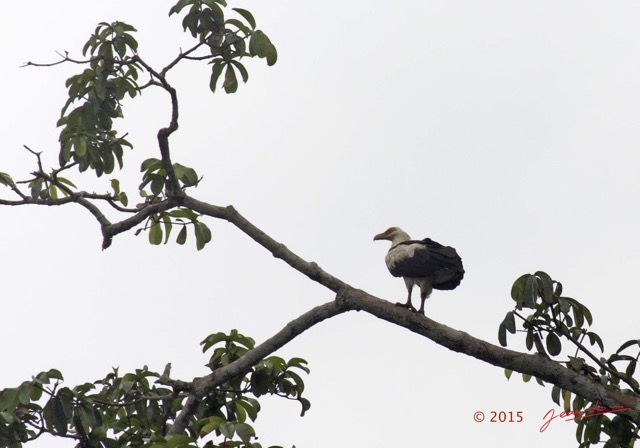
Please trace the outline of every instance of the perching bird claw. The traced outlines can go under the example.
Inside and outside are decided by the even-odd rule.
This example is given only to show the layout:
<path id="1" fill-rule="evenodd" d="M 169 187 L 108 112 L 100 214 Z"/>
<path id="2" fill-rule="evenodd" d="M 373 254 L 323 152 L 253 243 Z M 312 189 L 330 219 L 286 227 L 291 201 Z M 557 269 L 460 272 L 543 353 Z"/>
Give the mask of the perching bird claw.
<path id="1" fill-rule="evenodd" d="M 404 303 L 398 302 L 394 305 L 401 307 L 406 308 L 414 312 L 416 312 L 417 311 L 413 305 L 409 303 Z"/>

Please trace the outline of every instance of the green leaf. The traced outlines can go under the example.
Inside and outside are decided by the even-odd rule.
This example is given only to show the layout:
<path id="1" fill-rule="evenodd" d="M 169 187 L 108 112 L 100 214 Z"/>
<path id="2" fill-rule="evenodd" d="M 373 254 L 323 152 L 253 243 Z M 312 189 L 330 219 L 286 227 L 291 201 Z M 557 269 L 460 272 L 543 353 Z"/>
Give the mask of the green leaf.
<path id="1" fill-rule="evenodd" d="M 277 61 L 277 51 L 274 45 L 269 41 L 265 46 L 264 52 L 266 56 L 267 64 L 269 66 L 273 66 Z"/>
<path id="2" fill-rule="evenodd" d="M 591 326 L 593 321 L 593 318 L 589 309 L 584 305 L 580 304 L 582 312 L 589 326 Z"/>
<path id="3" fill-rule="evenodd" d="M 264 51 L 266 44 L 268 40 L 265 34 L 261 30 L 257 30 L 250 36 L 249 47 L 249 53 L 253 56 L 264 57 Z"/>
<path id="4" fill-rule="evenodd" d="M 163 236 L 163 232 L 161 227 L 159 223 L 155 222 L 154 222 L 149 230 L 149 242 L 153 245 L 160 245 L 162 242 Z"/>
<path id="5" fill-rule="evenodd" d="M 584 406 L 586 400 L 582 397 L 576 395 L 573 401 L 572 407 L 573 411 L 577 411 L 581 410 Z"/>
<path id="6" fill-rule="evenodd" d="M 551 393 L 552 399 L 559 407 L 560 403 L 560 394 L 561 390 L 558 386 L 554 385 Z"/>
<path id="7" fill-rule="evenodd" d="M 167 244 L 172 228 L 172 224 L 171 219 L 169 214 L 163 214 L 162 218 L 165 228 L 165 237 L 164 244 Z"/>
<path id="8" fill-rule="evenodd" d="M 243 81 L 245 83 L 247 82 L 249 77 L 248 72 L 244 66 L 240 62 L 233 60 L 229 62 L 236 67 L 240 73 Z"/>
<path id="9" fill-rule="evenodd" d="M 61 183 L 65 184 L 74 188 L 77 188 L 75 184 L 69 180 L 65 178 L 59 176 L 55 179 Z"/>
<path id="10" fill-rule="evenodd" d="M 504 368 L 504 372 L 505 376 L 506 377 L 508 381 L 509 380 L 513 373 L 513 370 Z"/>
<path id="11" fill-rule="evenodd" d="M 44 182 L 42 178 L 38 178 L 31 183 L 31 195 L 34 200 L 38 199 L 43 188 L 43 182 Z"/>
<path id="12" fill-rule="evenodd" d="M 83 137 L 79 136 L 74 139 L 74 143 L 75 153 L 77 157 L 81 158 L 85 156 L 87 151 L 87 141 L 85 137 Z"/>
<path id="13" fill-rule="evenodd" d="M 256 22 L 252 14 L 248 11 L 244 9 L 238 8 L 232 8 L 233 11 L 235 11 L 243 17 L 249 24 L 252 30 L 256 28 Z"/>
<path id="14" fill-rule="evenodd" d="M 245 409 L 241 406 L 237 405 L 237 401 L 236 403 L 235 410 L 235 421 L 239 423 L 244 423 L 246 420 L 247 415 Z M 236 426 L 236 431 L 237 429 L 237 424 Z"/>
<path id="15" fill-rule="evenodd" d="M 236 92 L 238 87 L 238 83 L 236 75 L 232 65 L 227 63 L 225 74 L 225 78 L 223 83 L 223 87 L 226 93 L 228 94 Z"/>
<path id="16" fill-rule="evenodd" d="M 156 196 L 161 194 L 164 188 L 165 182 L 165 177 L 157 174 L 153 174 L 149 177 L 151 177 L 151 181 L 150 186 L 151 192 Z"/>
<path id="17" fill-rule="evenodd" d="M 584 317 L 582 308 L 579 306 L 574 305 L 572 306 L 575 323 L 576 326 L 581 328 L 584 324 Z"/>
<path id="18" fill-rule="evenodd" d="M 591 345 L 597 344 L 602 352 L 604 352 L 604 348 L 602 339 L 599 336 L 599 335 L 593 332 L 587 332 L 586 334 L 589 339 Z M 618 352 L 615 353 L 619 353 L 620 349 Z"/>
<path id="19" fill-rule="evenodd" d="M 120 192 L 120 181 L 117 179 L 111 179 L 111 188 L 113 188 L 113 192 L 114 196 L 117 196 Z"/>
<path id="20" fill-rule="evenodd" d="M 548 303 L 553 303 L 554 298 L 553 295 L 553 281 L 550 276 L 546 273 L 542 271 L 538 271 L 534 274 L 539 277 L 542 283 L 541 294 L 544 301 Z"/>
<path id="21" fill-rule="evenodd" d="M 177 209 L 170 212 L 171 216 L 177 218 L 185 218 L 190 220 L 193 221 L 197 220 L 197 219 L 199 215 L 192 211 L 192 210 L 185 208 L 179 208 L 181 209 Z"/>
<path id="22" fill-rule="evenodd" d="M 63 166 L 67 164 L 71 158 L 71 152 L 73 145 L 71 140 L 66 140 L 61 146 L 60 152 L 59 155 L 59 162 L 60 166 Z"/>
<path id="23" fill-rule="evenodd" d="M 155 171 L 161 168 L 162 167 L 162 163 L 160 159 L 154 158 L 149 158 L 142 162 L 140 171 L 142 172 L 147 171 Z"/>
<path id="24" fill-rule="evenodd" d="M 640 348 L 640 339 L 633 339 L 635 340 L 630 340 L 622 344 L 620 347 L 616 352 L 618 354 L 622 351 L 634 345 L 638 345 Z"/>
<path id="25" fill-rule="evenodd" d="M 235 401 L 237 407 L 242 407 L 251 420 L 254 421 L 256 420 L 258 413 L 258 411 L 252 404 L 247 401 L 241 400 L 239 399 Z"/>
<path id="26" fill-rule="evenodd" d="M 525 342 L 527 350 L 531 350 L 533 348 L 534 342 L 534 331 L 533 327 L 532 327 L 527 330 L 527 334 L 525 340 Z"/>
<path id="27" fill-rule="evenodd" d="M 561 311 L 566 314 L 568 314 L 571 308 L 571 303 L 564 298 L 559 296 L 558 301 Z"/>
<path id="28" fill-rule="evenodd" d="M 249 35 L 251 31 L 244 23 L 237 19 L 230 19 L 226 20 L 225 24 L 226 24 L 228 29 L 228 25 L 232 25 L 236 27 L 240 31 L 246 35 Z"/>
<path id="29" fill-rule="evenodd" d="M 561 351 L 561 346 L 562 348 L 561 342 L 559 338 L 555 333 L 549 332 L 546 337 L 546 346 L 548 351 L 551 356 L 557 356 Z"/>
<path id="30" fill-rule="evenodd" d="M 174 163 L 172 166 L 176 177 L 177 179 L 181 179 L 184 175 L 186 168 L 186 167 L 178 163 Z"/>
<path id="31" fill-rule="evenodd" d="M 498 340 L 500 344 L 502 347 L 507 347 L 506 326 L 503 320 L 499 326 L 498 336 Z"/>
<path id="32" fill-rule="evenodd" d="M 511 291 L 511 296 L 514 301 L 516 301 L 516 308 L 521 311 L 524 300 L 524 286 L 529 274 L 524 274 L 517 279 L 512 286 Z"/>
<path id="33" fill-rule="evenodd" d="M 34 402 L 40 400 L 40 399 L 42 395 L 43 391 L 41 387 L 35 387 L 35 386 L 30 388 L 30 397 L 29 395 L 30 401 Z M 35 384 L 42 384 L 37 381 L 32 382 Z"/>
<path id="34" fill-rule="evenodd" d="M 197 445 L 192 444 L 194 443 L 193 438 L 188 436 L 184 434 L 174 434 L 166 437 L 167 444 L 166 445 L 167 448 L 190 448 Z"/>
<path id="35" fill-rule="evenodd" d="M 128 204 L 128 198 L 125 192 L 120 192 L 117 197 L 116 200 L 121 202 L 125 208 Z"/>
<path id="36" fill-rule="evenodd" d="M 170 9 L 169 13 L 169 17 L 170 16 L 175 13 L 176 14 L 180 12 L 184 7 L 192 3 L 195 0 L 180 0 Z"/>
<path id="37" fill-rule="evenodd" d="M 225 422 L 225 419 L 217 416 L 211 416 L 204 420 L 206 422 L 200 430 L 200 437 L 203 437 L 208 434 L 215 430 L 218 430 L 221 424 Z"/>
<path id="38" fill-rule="evenodd" d="M 201 250 L 211 239 L 211 233 L 208 227 L 204 223 L 200 222 L 194 222 L 195 230 L 196 242 L 197 250 Z"/>
<path id="39" fill-rule="evenodd" d="M 295 367 L 300 369 L 306 372 L 307 374 L 310 373 L 310 369 L 307 366 L 308 362 L 307 361 L 303 359 L 298 357 L 294 357 L 289 360 L 287 364 L 287 367 Z"/>
<path id="40" fill-rule="evenodd" d="M 48 377 L 49 378 L 54 379 L 63 380 L 63 377 L 60 371 L 56 369 L 51 369 L 47 371 L 46 374 Z"/>
<path id="41" fill-rule="evenodd" d="M 62 436 L 66 435 L 68 428 L 68 419 L 65 413 L 65 408 L 60 397 L 56 396 L 50 399 L 45 406 L 44 411 L 44 415 L 47 426 L 55 431 Z"/>
<path id="42" fill-rule="evenodd" d="M 308 399 L 303 398 L 299 398 L 299 400 L 298 400 L 301 404 L 302 406 L 301 417 L 305 415 L 306 411 L 310 410 L 311 404 Z"/>
<path id="43" fill-rule="evenodd" d="M 555 282 L 555 288 L 554 295 L 555 297 L 559 297 L 563 294 L 562 293 L 563 288 L 561 283 L 559 282 Z"/>
<path id="44" fill-rule="evenodd" d="M 212 92 L 215 93 L 216 87 L 217 82 L 225 66 L 225 65 L 220 58 L 213 63 L 212 70 L 209 87 Z"/>
<path id="45" fill-rule="evenodd" d="M 138 44 L 137 40 L 131 35 L 131 34 L 127 33 L 122 36 L 122 38 L 125 43 L 133 52 L 137 52 Z"/>
<path id="46" fill-rule="evenodd" d="M 245 444 L 249 444 L 251 440 L 251 437 L 255 435 L 255 431 L 254 431 L 253 427 L 245 423 L 235 423 L 235 430 L 240 438 Z"/>
<path id="47" fill-rule="evenodd" d="M 19 388 L 9 388 L 2 391 L 0 397 L 0 411 L 12 413 L 19 403 Z"/>
<path id="48" fill-rule="evenodd" d="M 1 172 L 0 173 L 0 184 L 2 184 L 6 186 L 11 186 L 15 185 L 14 182 L 9 174 Z"/>
<path id="49" fill-rule="evenodd" d="M 524 289 L 524 295 L 523 300 L 524 306 L 529 308 L 534 309 L 536 305 L 536 301 L 538 294 L 538 282 L 536 277 L 532 275 L 528 275 L 525 282 Z"/>
<path id="50" fill-rule="evenodd" d="M 515 320 L 513 312 L 508 312 L 505 317 L 503 321 L 505 325 L 506 330 L 511 334 L 515 334 L 516 330 Z"/>
<path id="51" fill-rule="evenodd" d="M 179 245 L 184 245 L 186 241 L 187 237 L 187 230 L 186 226 L 183 226 L 178 235 L 176 241 Z"/>
<path id="52" fill-rule="evenodd" d="M 564 409 L 566 412 L 570 411 L 571 407 L 571 392 L 567 390 L 562 390 L 563 405 Z"/>
<path id="53" fill-rule="evenodd" d="M 30 403 L 30 398 L 32 386 L 31 382 L 27 381 L 25 381 L 19 386 L 18 391 L 18 395 L 19 403 L 22 404 L 26 405 Z"/>
<path id="54" fill-rule="evenodd" d="M 173 166 L 176 177 L 179 180 L 186 186 L 188 187 L 196 185 L 198 181 L 198 177 L 196 172 L 193 168 L 187 167 L 177 163 L 176 162 Z"/>
<path id="55" fill-rule="evenodd" d="M 191 168 L 188 168 L 185 173 L 182 179 L 183 184 L 188 187 L 193 186 L 197 186 L 199 181 L 198 176 L 195 170 Z"/>
<path id="56" fill-rule="evenodd" d="M 235 425 L 231 422 L 225 422 L 220 425 L 219 428 L 220 433 L 227 438 L 230 439 L 232 438 L 235 432 Z"/>

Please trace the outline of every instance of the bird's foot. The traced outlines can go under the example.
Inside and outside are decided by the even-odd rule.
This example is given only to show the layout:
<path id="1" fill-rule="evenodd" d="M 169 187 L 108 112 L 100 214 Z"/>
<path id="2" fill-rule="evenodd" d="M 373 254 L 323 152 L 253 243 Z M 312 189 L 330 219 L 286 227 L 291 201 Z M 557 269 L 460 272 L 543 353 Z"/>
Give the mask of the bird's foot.
<path id="1" fill-rule="evenodd" d="M 416 311 L 415 307 L 412 304 L 408 303 L 404 303 L 398 302 L 394 305 L 409 309 L 410 310 L 414 312 L 416 312 Z"/>

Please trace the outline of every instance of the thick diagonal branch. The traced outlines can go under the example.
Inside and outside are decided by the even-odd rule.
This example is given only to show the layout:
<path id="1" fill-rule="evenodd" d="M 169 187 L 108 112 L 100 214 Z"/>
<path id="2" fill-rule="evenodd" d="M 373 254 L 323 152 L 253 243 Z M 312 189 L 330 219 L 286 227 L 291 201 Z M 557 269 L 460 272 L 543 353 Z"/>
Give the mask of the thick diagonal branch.
<path id="1" fill-rule="evenodd" d="M 182 201 L 182 205 L 204 215 L 228 221 L 233 224 L 259 244 L 273 254 L 273 256 L 282 260 L 298 271 L 336 293 L 348 287 L 346 283 L 324 271 L 314 262 L 308 262 L 290 250 L 283 244 L 275 240 L 254 225 L 245 218 L 231 206 L 223 207 L 216 206 L 200 201 L 189 196 L 185 196 Z"/>

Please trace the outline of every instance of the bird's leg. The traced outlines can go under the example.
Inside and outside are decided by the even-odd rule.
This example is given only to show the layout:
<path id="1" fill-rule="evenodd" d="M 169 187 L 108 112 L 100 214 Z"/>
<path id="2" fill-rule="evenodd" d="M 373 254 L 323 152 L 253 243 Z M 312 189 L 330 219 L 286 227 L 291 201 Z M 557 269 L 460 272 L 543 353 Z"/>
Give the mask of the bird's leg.
<path id="1" fill-rule="evenodd" d="M 397 302 L 396 305 L 399 306 L 407 308 L 413 311 L 416 311 L 411 302 L 411 299 L 413 284 L 410 284 L 406 283 L 407 285 L 408 294 L 408 298 L 406 303 Z"/>
<path id="2" fill-rule="evenodd" d="M 433 289 L 430 283 L 424 283 L 420 285 L 421 305 L 418 311 L 420 313 L 424 314 L 424 307 L 426 299 L 429 297 Z"/>
<path id="3" fill-rule="evenodd" d="M 425 302 L 427 298 L 427 296 L 421 293 L 421 305 L 418 311 L 419 313 L 424 314 L 424 308 Z"/>

